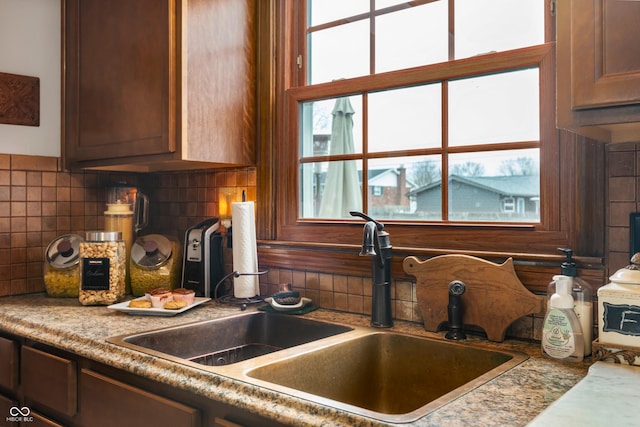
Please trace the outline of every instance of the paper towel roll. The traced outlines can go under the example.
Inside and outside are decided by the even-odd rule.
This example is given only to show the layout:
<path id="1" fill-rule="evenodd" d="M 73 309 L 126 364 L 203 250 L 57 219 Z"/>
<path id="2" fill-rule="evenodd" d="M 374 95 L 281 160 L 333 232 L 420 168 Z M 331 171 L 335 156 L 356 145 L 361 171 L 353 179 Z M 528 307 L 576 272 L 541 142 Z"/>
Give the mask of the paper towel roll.
<path id="1" fill-rule="evenodd" d="M 254 210 L 254 202 L 233 202 L 232 207 L 233 249 L 233 269 L 239 273 L 258 273 L 258 268 Z M 259 283 L 257 275 L 246 275 L 234 278 L 234 297 L 239 298 L 249 298 L 259 295 Z"/>

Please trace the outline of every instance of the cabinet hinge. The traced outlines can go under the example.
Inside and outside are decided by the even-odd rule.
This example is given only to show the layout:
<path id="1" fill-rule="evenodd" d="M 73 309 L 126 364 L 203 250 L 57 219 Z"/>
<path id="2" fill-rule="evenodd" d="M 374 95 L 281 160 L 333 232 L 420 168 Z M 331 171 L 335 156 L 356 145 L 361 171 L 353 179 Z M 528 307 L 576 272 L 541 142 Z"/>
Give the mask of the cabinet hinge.
<path id="1" fill-rule="evenodd" d="M 298 55 L 296 59 L 296 63 L 299 69 L 302 69 L 302 55 Z"/>
<path id="2" fill-rule="evenodd" d="M 550 6 L 549 4 L 550 12 L 551 16 L 555 16 L 556 14 L 556 0 L 550 0 Z"/>

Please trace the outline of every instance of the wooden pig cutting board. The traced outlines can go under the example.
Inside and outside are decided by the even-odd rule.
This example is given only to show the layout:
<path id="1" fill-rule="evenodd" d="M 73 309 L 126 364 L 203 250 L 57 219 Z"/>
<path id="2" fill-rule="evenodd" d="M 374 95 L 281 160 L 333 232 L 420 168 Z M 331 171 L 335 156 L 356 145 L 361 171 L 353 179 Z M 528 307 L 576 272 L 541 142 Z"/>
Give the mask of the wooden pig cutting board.
<path id="1" fill-rule="evenodd" d="M 436 332 L 441 324 L 447 321 L 447 308 L 449 296 L 449 283 L 454 280 L 462 281 L 466 286 L 466 291 L 461 297 L 464 325 L 472 325 L 483 328 L 489 340 L 500 342 L 504 340 L 506 331 L 510 324 L 519 318 L 531 314 L 544 314 L 546 298 L 530 293 L 518 278 L 515 271 L 512 258 L 507 259 L 503 264 L 496 264 L 480 258 L 466 255 L 453 254 L 439 256 L 422 261 L 411 255 L 404 259 L 403 266 L 405 272 L 416 277 L 417 298 L 423 319 L 425 330 Z"/>

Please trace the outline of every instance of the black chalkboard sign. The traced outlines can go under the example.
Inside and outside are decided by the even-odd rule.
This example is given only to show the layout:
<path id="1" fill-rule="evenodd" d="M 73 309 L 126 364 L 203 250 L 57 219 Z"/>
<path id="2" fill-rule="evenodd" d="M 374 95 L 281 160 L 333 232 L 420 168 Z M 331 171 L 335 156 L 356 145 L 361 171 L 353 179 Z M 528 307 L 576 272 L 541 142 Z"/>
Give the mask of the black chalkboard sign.
<path id="1" fill-rule="evenodd" d="M 612 304 L 604 302 L 603 307 L 604 305 L 603 324 L 603 332 L 615 332 L 627 335 L 640 336 L 640 306 L 629 305 L 625 304 Z"/>

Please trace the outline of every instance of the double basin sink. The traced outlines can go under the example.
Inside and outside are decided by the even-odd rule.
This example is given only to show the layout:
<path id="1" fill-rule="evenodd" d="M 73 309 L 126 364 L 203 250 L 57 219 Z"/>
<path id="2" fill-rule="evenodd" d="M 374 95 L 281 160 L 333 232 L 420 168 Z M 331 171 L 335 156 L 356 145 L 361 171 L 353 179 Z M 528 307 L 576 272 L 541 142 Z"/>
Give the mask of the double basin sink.
<path id="1" fill-rule="evenodd" d="M 108 338 L 109 342 L 184 365 L 206 370 L 320 404 L 383 421 L 401 423 L 413 421 L 500 375 L 525 360 L 527 356 L 520 353 L 474 347 L 469 345 L 361 327 L 352 327 L 301 317 L 255 311 L 232 316 L 130 335 Z"/>

